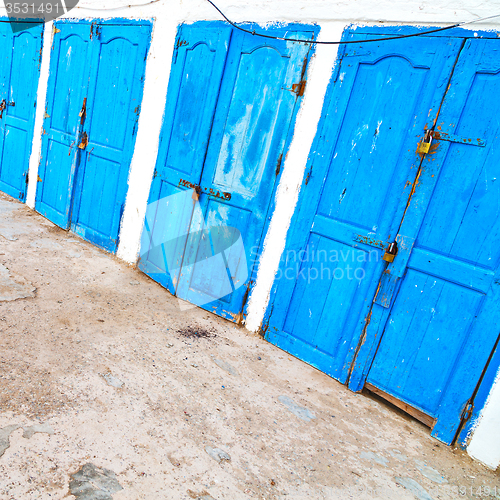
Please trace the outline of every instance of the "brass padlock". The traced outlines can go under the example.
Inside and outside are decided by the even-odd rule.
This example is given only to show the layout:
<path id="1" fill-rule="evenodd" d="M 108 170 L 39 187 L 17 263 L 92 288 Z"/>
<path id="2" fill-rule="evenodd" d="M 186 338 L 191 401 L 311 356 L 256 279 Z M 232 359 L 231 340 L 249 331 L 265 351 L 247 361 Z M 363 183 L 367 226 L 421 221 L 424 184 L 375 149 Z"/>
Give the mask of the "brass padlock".
<path id="1" fill-rule="evenodd" d="M 431 144 L 432 142 L 432 138 L 431 131 L 427 130 L 422 141 L 419 142 L 416 153 L 421 154 L 425 154 L 429 153 Z"/>
<path id="2" fill-rule="evenodd" d="M 383 256 L 383 260 L 387 262 L 392 263 L 394 260 L 397 253 L 397 244 L 394 242 L 389 245 L 389 246 L 386 250 Z"/>

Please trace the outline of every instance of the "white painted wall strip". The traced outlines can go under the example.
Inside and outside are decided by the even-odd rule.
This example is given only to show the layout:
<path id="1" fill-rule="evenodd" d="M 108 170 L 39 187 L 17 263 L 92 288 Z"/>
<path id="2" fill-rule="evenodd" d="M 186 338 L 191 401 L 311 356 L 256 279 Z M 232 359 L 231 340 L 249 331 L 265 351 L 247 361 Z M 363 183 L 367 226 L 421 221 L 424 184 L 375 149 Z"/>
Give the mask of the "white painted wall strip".
<path id="1" fill-rule="evenodd" d="M 317 127 L 321 114 L 328 83 L 330 79 L 337 54 L 338 46 L 318 45 L 314 56 L 308 69 L 305 95 L 298 116 L 291 145 L 285 160 L 283 172 L 276 196 L 276 208 L 272 217 L 271 224 L 262 249 L 256 283 L 249 300 L 248 311 L 246 326 L 250 331 L 257 331 L 262 321 L 273 283 L 285 245 L 286 238 L 292 216 L 296 206 L 299 192 L 311 146 L 317 131 Z M 339 40 L 345 25 L 341 23 L 323 23 L 318 40 Z"/>
<path id="2" fill-rule="evenodd" d="M 40 73 L 40 77 L 38 86 L 34 133 L 31 156 L 29 162 L 29 179 L 27 193 L 26 203 L 29 207 L 34 208 L 37 185 L 38 173 L 41 151 L 43 124 L 45 112 L 46 98 L 52 42 L 53 32 L 53 21 L 46 23 L 44 29 L 44 35 Z"/>
<path id="3" fill-rule="evenodd" d="M 171 62 L 177 27 L 177 22 L 167 15 L 156 20 L 153 37 L 147 64 L 143 101 L 139 120 L 136 144 L 129 175 L 129 189 L 127 195 L 124 213 L 122 217 L 119 247 L 117 251 L 118 257 L 130 263 L 135 263 L 138 256 L 141 236 L 150 188 L 157 158 L 160 133 L 163 119 Z"/>
<path id="4" fill-rule="evenodd" d="M 466 450 L 470 456 L 480 461 L 487 466 L 493 469 L 500 467 L 500 370 L 484 407 L 482 411 L 477 424 L 473 432 L 472 438 Z"/>

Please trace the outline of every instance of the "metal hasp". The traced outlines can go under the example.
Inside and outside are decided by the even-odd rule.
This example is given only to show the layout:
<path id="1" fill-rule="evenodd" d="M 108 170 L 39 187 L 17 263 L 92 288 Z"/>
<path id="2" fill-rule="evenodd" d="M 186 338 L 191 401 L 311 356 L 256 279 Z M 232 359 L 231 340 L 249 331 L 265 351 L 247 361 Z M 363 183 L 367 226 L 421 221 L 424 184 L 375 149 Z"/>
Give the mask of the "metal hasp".
<path id="1" fill-rule="evenodd" d="M 432 138 L 439 140 L 457 143 L 472 145 L 482 147 L 486 147 L 486 141 L 480 138 L 467 138 L 456 135 L 434 130 L 429 131 Z"/>

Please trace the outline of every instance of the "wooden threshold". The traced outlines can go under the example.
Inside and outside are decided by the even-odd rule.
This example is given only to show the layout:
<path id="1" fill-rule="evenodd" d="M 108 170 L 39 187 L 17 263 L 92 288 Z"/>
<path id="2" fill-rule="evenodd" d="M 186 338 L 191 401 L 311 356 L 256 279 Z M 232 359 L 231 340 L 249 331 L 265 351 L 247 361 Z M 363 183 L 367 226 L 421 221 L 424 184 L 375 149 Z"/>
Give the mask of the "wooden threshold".
<path id="1" fill-rule="evenodd" d="M 390 403 L 413 417 L 432 429 L 435 423 L 436 419 L 416 408 L 383 391 L 369 383 L 365 383 L 364 388 L 386 400 Z"/>

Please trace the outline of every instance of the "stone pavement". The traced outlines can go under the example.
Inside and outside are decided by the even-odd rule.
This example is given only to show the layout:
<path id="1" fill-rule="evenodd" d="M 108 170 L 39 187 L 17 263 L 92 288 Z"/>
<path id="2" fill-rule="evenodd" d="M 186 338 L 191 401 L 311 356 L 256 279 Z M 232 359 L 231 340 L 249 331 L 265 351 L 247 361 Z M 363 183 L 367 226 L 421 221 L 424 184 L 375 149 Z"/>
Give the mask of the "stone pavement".
<path id="1" fill-rule="evenodd" d="M 181 311 L 175 298 L 143 274 L 74 236 L 59 229 L 36 213 L 4 196 L 0 200 L 0 499 L 154 500 L 159 499 L 415 499 L 500 498 L 500 476 L 470 459 L 464 452 L 446 447 L 429 436 L 429 430 L 416 421 L 372 397 L 349 392 L 344 386 L 245 330 L 200 309 Z"/>

